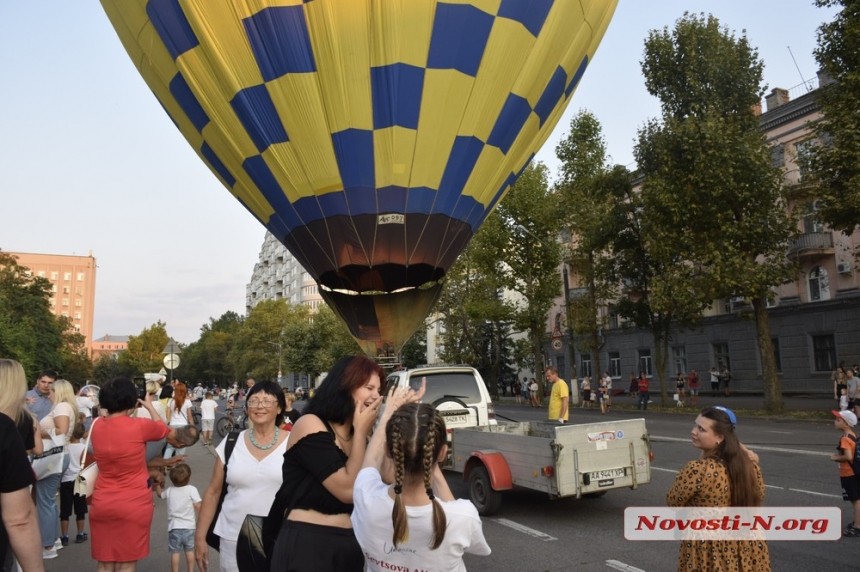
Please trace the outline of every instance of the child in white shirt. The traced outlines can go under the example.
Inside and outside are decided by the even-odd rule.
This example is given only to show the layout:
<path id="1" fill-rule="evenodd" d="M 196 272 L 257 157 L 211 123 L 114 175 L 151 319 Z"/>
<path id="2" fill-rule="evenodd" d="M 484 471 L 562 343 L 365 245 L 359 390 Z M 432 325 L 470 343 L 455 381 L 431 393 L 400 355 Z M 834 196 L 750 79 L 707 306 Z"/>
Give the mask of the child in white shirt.
<path id="1" fill-rule="evenodd" d="M 197 518 L 201 504 L 201 499 L 197 488 L 188 484 L 191 477 L 191 468 L 185 463 L 181 463 L 172 468 L 169 474 L 173 487 L 162 490 L 160 483 L 155 485 L 156 494 L 167 501 L 168 517 L 168 548 L 171 555 L 171 572 L 178 572 L 180 564 L 180 554 L 184 552 L 189 572 L 194 572 L 195 563 L 194 548 L 194 538 Z"/>
<path id="2" fill-rule="evenodd" d="M 84 529 L 85 518 L 88 512 L 86 498 L 74 493 L 74 483 L 81 470 L 81 461 L 87 444 L 80 442 L 86 431 L 84 422 L 80 420 L 74 427 L 69 446 L 69 452 L 70 460 L 68 468 L 62 476 L 60 488 L 60 516 L 61 542 L 63 546 L 67 546 L 69 542 L 68 534 L 69 524 L 69 519 L 74 508 L 77 530 L 76 543 L 83 543 L 89 538 Z M 84 417 L 83 412 L 78 417 Z"/>
<path id="3" fill-rule="evenodd" d="M 849 402 L 847 394 L 847 389 L 841 389 L 841 393 L 839 401 L 839 407 L 840 411 L 844 411 L 848 409 Z"/>

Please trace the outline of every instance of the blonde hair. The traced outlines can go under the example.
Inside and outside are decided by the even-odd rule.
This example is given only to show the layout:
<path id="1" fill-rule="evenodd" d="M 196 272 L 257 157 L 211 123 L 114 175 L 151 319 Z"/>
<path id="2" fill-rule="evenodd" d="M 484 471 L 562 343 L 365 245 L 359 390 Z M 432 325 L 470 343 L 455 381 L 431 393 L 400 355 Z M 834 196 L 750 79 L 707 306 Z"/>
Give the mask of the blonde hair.
<path id="1" fill-rule="evenodd" d="M 24 405 L 27 388 L 26 374 L 23 367 L 19 362 L 9 359 L 0 359 L 0 412 L 6 415 L 18 424 L 22 423 L 29 413 Z"/>
<path id="2" fill-rule="evenodd" d="M 73 408 L 73 415 L 71 416 L 71 420 L 77 420 L 78 409 L 73 386 L 70 382 L 64 379 L 59 379 L 53 382 L 52 387 L 55 397 L 55 404 L 62 402 L 68 403 Z"/>
<path id="3" fill-rule="evenodd" d="M 154 395 L 158 393 L 159 385 L 156 381 L 147 381 L 145 387 L 146 393 Z"/>

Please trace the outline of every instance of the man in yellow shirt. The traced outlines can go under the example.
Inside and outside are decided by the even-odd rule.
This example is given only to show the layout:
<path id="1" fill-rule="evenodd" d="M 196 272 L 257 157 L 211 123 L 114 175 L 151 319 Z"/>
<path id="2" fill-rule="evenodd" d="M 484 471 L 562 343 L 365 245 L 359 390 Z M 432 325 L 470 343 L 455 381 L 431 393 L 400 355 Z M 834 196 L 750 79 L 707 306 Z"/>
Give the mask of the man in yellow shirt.
<path id="1" fill-rule="evenodd" d="M 568 421 L 569 409 L 569 390 L 566 381 L 559 379 L 557 369 L 551 365 L 545 372 L 547 381 L 552 384 L 549 406 L 549 415 L 548 416 L 550 420 L 558 420 L 559 424 Z"/>

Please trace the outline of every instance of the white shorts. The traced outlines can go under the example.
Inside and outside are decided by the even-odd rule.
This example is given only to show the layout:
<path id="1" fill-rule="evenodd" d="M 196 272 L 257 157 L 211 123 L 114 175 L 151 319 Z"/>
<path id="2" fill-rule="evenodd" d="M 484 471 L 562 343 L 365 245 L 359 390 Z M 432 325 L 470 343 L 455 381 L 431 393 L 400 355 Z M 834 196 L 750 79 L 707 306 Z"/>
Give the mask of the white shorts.
<path id="1" fill-rule="evenodd" d="M 201 431 L 213 431 L 214 427 L 215 420 L 213 419 L 202 419 L 201 422 Z"/>

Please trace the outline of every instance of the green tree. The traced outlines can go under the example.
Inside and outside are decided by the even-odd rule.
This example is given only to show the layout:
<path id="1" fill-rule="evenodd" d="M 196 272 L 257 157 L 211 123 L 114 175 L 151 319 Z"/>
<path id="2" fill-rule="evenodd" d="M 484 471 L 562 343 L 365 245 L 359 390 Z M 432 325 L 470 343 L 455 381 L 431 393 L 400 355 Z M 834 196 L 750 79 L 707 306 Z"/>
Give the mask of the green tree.
<path id="1" fill-rule="evenodd" d="M 160 320 L 148 328 L 144 328 L 138 336 L 129 336 L 127 350 L 120 353 L 117 359 L 119 367 L 124 371 L 132 371 L 136 377 L 149 372 L 158 372 L 163 366 L 164 355 L 163 351 L 169 340 L 166 329 L 166 324 Z M 174 372 L 175 376 L 181 375 L 181 369 Z"/>
<path id="2" fill-rule="evenodd" d="M 64 378 L 75 384 L 83 385 L 92 378 L 94 365 L 89 356 L 85 337 L 81 333 L 75 332 L 70 319 L 66 317 L 62 317 L 59 322 L 63 332 L 62 336 L 63 344 L 60 349 L 63 363 L 61 374 Z"/>
<path id="3" fill-rule="evenodd" d="M 561 278 L 559 271 L 561 260 L 561 248 L 558 239 L 562 226 L 559 216 L 559 200 L 549 187 L 546 167 L 540 163 L 528 166 L 496 210 L 503 226 L 507 232 L 508 241 L 500 242 L 505 247 L 503 257 L 506 274 L 506 287 L 519 295 L 514 303 L 513 327 L 516 331 L 527 331 L 534 363 L 543 365 L 542 344 L 548 340 L 547 316 L 561 290 Z M 541 396 L 543 393 L 544 381 L 543 372 L 536 372 Z"/>
<path id="4" fill-rule="evenodd" d="M 420 364 L 427 364 L 427 332 L 426 327 L 422 327 L 406 342 L 400 352 L 400 357 L 401 365 L 407 368 L 413 368 Z"/>
<path id="5" fill-rule="evenodd" d="M 815 197 L 817 201 L 817 217 L 834 229 L 850 236 L 860 224 L 860 127 L 860 0 L 815 0 L 816 7 L 842 7 L 833 21 L 822 25 L 818 31 L 818 46 L 814 53 L 819 64 L 835 82 L 820 88 L 818 100 L 823 114 L 822 120 L 815 125 L 814 130 L 821 144 L 812 147 L 804 160 L 804 177 L 808 176 L 815 186 Z"/>
<path id="6" fill-rule="evenodd" d="M 311 315 L 312 325 L 318 345 L 317 351 L 319 355 L 317 368 L 318 372 L 328 371 L 333 364 L 343 357 L 357 355 L 363 353 L 361 348 L 356 341 L 350 334 L 346 326 L 334 313 L 328 306 L 320 306 L 316 314 Z"/>
<path id="7" fill-rule="evenodd" d="M 119 377 L 124 377 L 131 378 L 140 375 L 138 371 L 128 364 L 121 363 L 118 359 L 111 355 L 104 355 L 97 359 L 93 367 L 92 378 L 99 386 L 109 380 Z"/>
<path id="8" fill-rule="evenodd" d="M 716 298 L 744 297 L 752 302 L 762 366 L 766 410 L 783 410 L 782 395 L 773 354 L 766 304 L 771 288 L 789 280 L 794 271 L 784 255 L 796 225 L 789 212 L 780 169 L 771 164 L 771 153 L 753 110 L 763 94 L 762 79 L 763 63 L 744 35 L 738 38 L 711 16 L 685 14 L 672 29 L 652 30 L 646 40 L 642 67 L 647 89 L 661 101 L 661 121 L 651 120 L 640 130 L 635 155 L 643 175 L 642 200 L 648 219 L 647 249 L 664 269 L 675 263 L 676 275 L 685 294 L 709 302 Z"/>
<path id="9" fill-rule="evenodd" d="M 232 311 L 227 311 L 219 319 L 211 318 L 208 324 L 201 326 L 199 339 L 191 344 L 183 351 L 182 360 L 182 370 L 184 375 L 195 380 L 203 380 L 220 387 L 226 387 L 231 383 L 237 380 L 228 359 L 234 337 L 244 321 L 243 317 Z"/>
<path id="10" fill-rule="evenodd" d="M 587 111 L 580 111 L 571 121 L 569 132 L 556 148 L 556 154 L 562 165 L 557 189 L 564 208 L 558 210 L 564 214 L 563 223 L 571 232 L 573 238 L 566 252 L 567 266 L 572 269 L 566 319 L 577 339 L 577 346 L 591 354 L 594 366 L 593 373 L 598 376 L 602 370 L 600 361 L 601 331 L 606 325 L 606 313 L 601 311 L 617 296 L 615 276 L 612 271 L 614 257 L 610 248 L 617 226 L 617 200 L 607 185 L 610 180 L 604 139 L 600 123 L 594 115 Z M 572 347 L 570 354 L 572 371 L 576 371 Z M 629 186 L 629 177 L 621 183 Z"/>
<path id="11" fill-rule="evenodd" d="M 42 369 L 48 368 L 63 371 L 63 351 L 64 343 L 63 334 L 66 324 L 62 324 L 53 314 L 49 305 L 51 294 L 51 283 L 44 278 L 33 276 L 27 267 L 19 265 L 15 256 L 0 251 L 0 356 L 21 362 L 30 380 Z"/>

